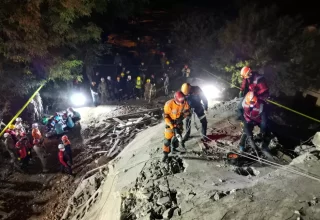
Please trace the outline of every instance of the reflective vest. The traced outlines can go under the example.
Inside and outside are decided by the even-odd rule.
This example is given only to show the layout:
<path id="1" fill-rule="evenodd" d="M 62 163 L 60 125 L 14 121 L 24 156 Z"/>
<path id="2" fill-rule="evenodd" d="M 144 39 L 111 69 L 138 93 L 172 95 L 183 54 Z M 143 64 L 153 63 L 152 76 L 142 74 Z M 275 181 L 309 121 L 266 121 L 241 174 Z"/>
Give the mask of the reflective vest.
<path id="1" fill-rule="evenodd" d="M 242 105 L 244 113 L 244 117 L 247 122 L 254 122 L 258 124 L 262 123 L 261 122 L 261 114 L 263 110 L 263 105 L 262 103 L 258 103 L 252 108 L 247 104 L 245 102 L 245 98 L 242 103 Z"/>
<path id="2" fill-rule="evenodd" d="M 190 108 L 190 107 L 187 101 L 183 104 L 179 105 L 175 103 L 174 99 L 170 99 L 172 100 L 167 101 L 164 107 L 164 114 L 166 125 L 170 126 L 171 123 L 172 125 L 172 121 L 179 119 L 184 116 L 185 113 L 189 112 Z"/>
<path id="3" fill-rule="evenodd" d="M 137 80 L 136 83 L 136 87 L 137 89 L 141 89 L 142 87 L 142 81 L 141 80 Z"/>

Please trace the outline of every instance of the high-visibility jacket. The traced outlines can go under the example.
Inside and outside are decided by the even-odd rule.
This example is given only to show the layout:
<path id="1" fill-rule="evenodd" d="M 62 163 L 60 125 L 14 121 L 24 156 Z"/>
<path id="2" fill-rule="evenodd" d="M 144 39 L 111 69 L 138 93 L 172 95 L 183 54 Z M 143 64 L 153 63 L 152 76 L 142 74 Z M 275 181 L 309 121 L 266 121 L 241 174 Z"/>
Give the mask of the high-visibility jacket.
<path id="1" fill-rule="evenodd" d="M 141 89 L 142 87 L 142 81 L 140 80 L 136 80 L 136 86 L 134 86 L 138 89 Z"/>
<path id="2" fill-rule="evenodd" d="M 184 102 L 184 104 L 177 105 L 173 98 L 165 103 L 164 110 L 164 116 L 165 122 L 167 126 L 173 127 L 176 120 L 181 119 L 182 119 L 188 115 L 189 115 L 190 111 L 190 107 L 188 103 L 186 102 Z"/>
<path id="3" fill-rule="evenodd" d="M 264 105 L 262 103 L 258 102 L 257 101 L 256 105 L 252 108 L 251 109 L 249 105 L 245 103 L 245 98 L 242 103 L 243 110 L 243 114 L 244 118 L 247 122 L 253 122 L 257 124 L 260 124 L 261 122 L 261 114 L 263 111 L 263 107 Z"/>
<path id="4" fill-rule="evenodd" d="M 32 128 L 32 137 L 35 139 L 39 139 L 39 141 L 42 137 L 40 130 L 38 128 L 34 128 L 33 130 Z"/>

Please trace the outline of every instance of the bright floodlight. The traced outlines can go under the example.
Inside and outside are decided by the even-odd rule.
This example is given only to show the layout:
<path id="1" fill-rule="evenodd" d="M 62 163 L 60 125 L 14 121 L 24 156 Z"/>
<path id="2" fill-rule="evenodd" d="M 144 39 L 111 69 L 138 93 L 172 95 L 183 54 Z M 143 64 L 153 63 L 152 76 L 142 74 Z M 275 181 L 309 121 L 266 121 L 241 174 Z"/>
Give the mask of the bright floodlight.
<path id="1" fill-rule="evenodd" d="M 204 85 L 206 86 L 202 86 L 201 88 L 204 93 L 204 95 L 205 95 L 207 99 L 211 100 L 212 99 L 219 98 L 220 96 L 221 91 L 216 87 L 213 85 Z"/>
<path id="2" fill-rule="evenodd" d="M 86 99 L 84 95 L 80 93 L 76 93 L 72 95 L 71 96 L 71 101 L 74 106 L 80 106 L 85 104 Z"/>

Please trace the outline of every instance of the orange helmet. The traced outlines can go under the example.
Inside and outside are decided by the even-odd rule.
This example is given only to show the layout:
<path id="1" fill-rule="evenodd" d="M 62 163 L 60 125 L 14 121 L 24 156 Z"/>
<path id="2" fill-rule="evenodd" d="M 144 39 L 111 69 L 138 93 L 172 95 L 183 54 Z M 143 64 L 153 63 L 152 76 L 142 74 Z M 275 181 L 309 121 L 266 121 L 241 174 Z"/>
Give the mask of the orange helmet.
<path id="1" fill-rule="evenodd" d="M 257 103 L 258 100 L 257 96 L 254 95 L 254 92 L 251 91 L 247 93 L 245 97 L 245 103 L 251 107 L 254 107 Z"/>
<path id="2" fill-rule="evenodd" d="M 62 141 L 68 140 L 68 136 L 67 135 L 63 135 L 61 138 Z"/>
<path id="3" fill-rule="evenodd" d="M 181 87 L 181 91 L 184 95 L 188 95 L 189 94 L 191 85 L 188 83 L 184 83 Z"/>
<path id="4" fill-rule="evenodd" d="M 241 71 L 241 77 L 246 79 L 250 77 L 251 75 L 251 71 L 250 67 L 246 66 L 242 68 Z"/>

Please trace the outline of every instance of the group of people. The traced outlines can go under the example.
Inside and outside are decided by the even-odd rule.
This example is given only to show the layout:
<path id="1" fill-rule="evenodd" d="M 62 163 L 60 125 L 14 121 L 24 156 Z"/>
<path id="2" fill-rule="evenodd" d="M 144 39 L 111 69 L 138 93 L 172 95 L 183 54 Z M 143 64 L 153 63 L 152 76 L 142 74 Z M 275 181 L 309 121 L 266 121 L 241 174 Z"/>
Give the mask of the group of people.
<path id="1" fill-rule="evenodd" d="M 268 147 L 270 140 L 270 131 L 268 130 L 267 121 L 266 100 L 269 96 L 269 90 L 264 77 L 246 66 L 247 67 L 243 67 L 240 74 L 243 79 L 239 95 L 241 99 L 238 106 L 238 113 L 239 119 L 243 128 L 243 133 L 240 140 L 239 147 L 241 152 L 245 151 L 245 145 L 246 141 L 252 149 L 258 149 L 253 139 L 253 129 L 255 125 L 260 127 L 260 136 L 262 139 L 262 151 L 269 159 L 272 158 Z M 191 128 L 191 117 L 194 113 L 201 122 L 201 127 L 202 141 L 207 141 L 208 137 L 206 136 L 207 128 L 207 124 L 206 113 L 208 109 L 208 102 L 200 87 L 190 85 L 189 83 L 185 83 L 181 86 L 181 90 L 176 92 L 173 99 L 166 102 L 164 108 L 165 132 L 164 134 L 165 138 L 163 149 L 163 162 L 167 161 L 169 153 L 178 150 L 171 145 L 172 138 L 177 135 L 181 136 L 184 128 L 183 120 L 186 119 L 185 127 L 186 131 L 185 135 L 181 140 L 180 144 L 182 148 L 186 148 L 184 144 L 190 136 Z"/>
<path id="2" fill-rule="evenodd" d="M 38 123 L 33 123 L 31 132 L 28 132 L 25 125 L 22 122 L 22 118 L 16 118 L 16 123 L 8 126 L 8 128 L 4 134 L 4 143 L 9 154 L 11 158 L 11 161 L 15 168 L 21 171 L 27 172 L 29 164 L 34 161 L 33 157 L 32 150 L 33 149 L 40 161 L 42 166 L 42 172 L 48 172 L 47 161 L 47 155 L 45 144 L 45 139 L 42 134 L 41 130 Z M 63 127 L 68 127 L 72 120 L 73 127 L 77 121 L 81 120 L 80 114 L 73 109 L 69 108 L 63 115 L 56 114 L 49 118 L 44 119 L 43 123 L 46 124 L 46 128 L 49 129 L 49 133 L 53 129 L 57 137 L 61 139 L 61 143 L 58 146 L 58 154 L 59 162 L 61 167 L 60 170 L 69 174 L 72 175 L 72 156 L 71 143 L 69 140 L 67 135 L 63 135 L 64 131 Z M 62 122 L 66 124 L 65 126 L 61 126 Z"/>
<path id="3" fill-rule="evenodd" d="M 147 74 L 147 69 L 143 61 L 139 68 L 139 73 L 137 77 L 133 78 L 129 70 L 128 70 L 119 63 L 121 67 L 121 72 L 117 75 L 116 80 L 112 80 L 111 76 L 107 76 L 107 80 L 103 77 L 100 78 L 99 72 L 96 73 L 92 80 L 90 88 L 94 106 L 98 106 L 100 104 L 105 104 L 109 101 L 113 101 L 115 100 L 120 101 L 132 99 L 141 99 L 143 98 L 149 102 L 155 97 L 157 92 L 157 88 L 162 82 L 164 89 L 164 94 L 167 95 L 169 94 L 169 76 L 165 72 L 161 78 L 156 78 L 154 74 Z"/>
<path id="4" fill-rule="evenodd" d="M 81 117 L 80 113 L 76 111 L 72 108 L 70 107 L 66 111 L 60 112 L 62 113 L 57 112 L 52 116 L 48 117 L 44 117 L 42 121 L 43 124 L 46 125 L 46 137 L 50 137 L 55 136 L 60 137 L 66 132 L 74 127 L 76 122 L 78 122 L 81 118 Z"/>

